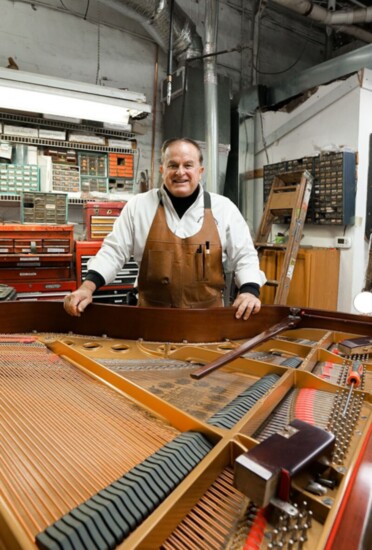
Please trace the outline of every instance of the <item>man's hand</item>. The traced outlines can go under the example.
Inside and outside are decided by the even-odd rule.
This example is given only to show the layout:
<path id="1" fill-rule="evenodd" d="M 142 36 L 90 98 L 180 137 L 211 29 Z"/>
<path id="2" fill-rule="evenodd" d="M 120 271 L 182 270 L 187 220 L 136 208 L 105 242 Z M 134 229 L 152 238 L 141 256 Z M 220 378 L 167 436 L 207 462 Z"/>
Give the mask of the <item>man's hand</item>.
<path id="1" fill-rule="evenodd" d="M 89 281 L 85 281 L 78 289 L 65 297 L 64 302 L 64 308 L 71 316 L 75 316 L 79 317 L 86 308 L 93 300 L 92 296 L 96 286 L 93 282 Z"/>
<path id="2" fill-rule="evenodd" d="M 257 297 L 252 294 L 248 293 L 242 293 L 237 296 L 232 306 L 237 309 L 235 316 L 238 319 L 243 318 L 243 320 L 247 320 L 251 314 L 256 314 L 260 311 L 261 307 L 261 301 Z"/>

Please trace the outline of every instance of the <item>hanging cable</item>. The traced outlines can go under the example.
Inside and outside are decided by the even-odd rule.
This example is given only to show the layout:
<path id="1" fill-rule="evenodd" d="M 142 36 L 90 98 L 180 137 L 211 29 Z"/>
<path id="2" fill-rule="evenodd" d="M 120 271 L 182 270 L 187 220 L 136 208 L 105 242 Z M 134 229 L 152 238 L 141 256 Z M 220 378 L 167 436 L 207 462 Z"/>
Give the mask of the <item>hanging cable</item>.
<path id="1" fill-rule="evenodd" d="M 86 20 L 90 4 L 90 0 L 87 0 L 87 4 L 85 12 L 83 19 Z"/>
<path id="2" fill-rule="evenodd" d="M 82 16 L 82 14 L 66 6 L 63 0 L 59 0 L 60 2 L 60 3 L 65 10 L 70 13 L 77 16 Z M 86 0 L 88 1 L 87 6 L 85 12 L 84 18 L 85 20 L 88 12 L 90 0 Z"/>
<path id="3" fill-rule="evenodd" d="M 167 93 L 166 100 L 168 107 L 171 101 L 172 85 L 172 69 L 173 47 L 173 18 L 174 0 L 170 0 L 170 16 L 169 29 L 168 52 L 168 56 L 167 79 Z"/>
<path id="4" fill-rule="evenodd" d="M 66 7 L 63 1 L 64 0 L 60 0 L 60 2 L 63 7 L 66 11 L 70 11 L 68 7 Z"/>

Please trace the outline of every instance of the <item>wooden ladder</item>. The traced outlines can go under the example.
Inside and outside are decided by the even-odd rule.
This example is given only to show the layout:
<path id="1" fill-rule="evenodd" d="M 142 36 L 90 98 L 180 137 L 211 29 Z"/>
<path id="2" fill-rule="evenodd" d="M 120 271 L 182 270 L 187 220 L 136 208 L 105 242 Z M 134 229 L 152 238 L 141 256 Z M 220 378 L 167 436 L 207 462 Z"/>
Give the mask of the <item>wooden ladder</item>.
<path id="1" fill-rule="evenodd" d="M 283 266 L 279 280 L 268 281 L 266 285 L 277 286 L 274 303 L 282 305 L 286 304 L 297 256 L 308 207 L 313 181 L 312 175 L 307 170 L 303 172 L 289 172 L 275 176 L 268 198 L 265 204 L 264 212 L 256 235 L 255 246 L 260 256 L 265 249 L 285 251 Z M 277 218 L 290 217 L 288 240 L 284 243 L 276 242 L 268 242 L 269 237 L 274 223 L 282 223 Z"/>

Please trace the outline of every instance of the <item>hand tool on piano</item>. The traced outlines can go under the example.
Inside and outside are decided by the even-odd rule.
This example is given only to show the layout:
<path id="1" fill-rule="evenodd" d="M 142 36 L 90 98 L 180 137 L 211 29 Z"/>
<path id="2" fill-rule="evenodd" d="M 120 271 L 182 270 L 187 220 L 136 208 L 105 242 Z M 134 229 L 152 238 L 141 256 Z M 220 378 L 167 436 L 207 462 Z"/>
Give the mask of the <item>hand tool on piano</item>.
<path id="1" fill-rule="evenodd" d="M 268 340 L 274 336 L 286 330 L 295 328 L 300 322 L 302 317 L 299 308 L 290 308 L 290 315 L 275 325 L 263 332 L 245 342 L 233 350 L 225 354 L 206 365 L 193 372 L 190 376 L 195 379 L 200 379 L 202 378 L 211 372 L 223 366 L 237 358 L 243 355 L 251 349 L 260 344 Z"/>
<path id="2" fill-rule="evenodd" d="M 266 507 L 273 497 L 278 498 L 285 502 L 289 502 L 290 498 L 292 480 L 303 471 L 311 471 L 318 463 L 318 470 L 325 456 L 328 460 L 332 453 L 335 442 L 335 435 L 320 428 L 298 419 L 294 419 L 291 423 L 251 449 L 237 457 L 234 464 L 234 486 L 251 500 L 259 507 Z"/>
<path id="3" fill-rule="evenodd" d="M 348 408 L 351 396 L 354 386 L 359 387 L 361 383 L 361 377 L 363 373 L 363 363 L 360 361 L 353 361 L 351 367 L 349 371 L 347 380 L 347 384 L 350 384 L 350 387 L 345 405 L 342 416 L 345 416 Z"/>
<path id="4" fill-rule="evenodd" d="M 338 349 L 343 353 L 347 355 L 364 354 L 368 354 L 372 353 L 372 337 L 366 336 L 365 337 L 351 338 L 342 341 L 338 343 Z"/>

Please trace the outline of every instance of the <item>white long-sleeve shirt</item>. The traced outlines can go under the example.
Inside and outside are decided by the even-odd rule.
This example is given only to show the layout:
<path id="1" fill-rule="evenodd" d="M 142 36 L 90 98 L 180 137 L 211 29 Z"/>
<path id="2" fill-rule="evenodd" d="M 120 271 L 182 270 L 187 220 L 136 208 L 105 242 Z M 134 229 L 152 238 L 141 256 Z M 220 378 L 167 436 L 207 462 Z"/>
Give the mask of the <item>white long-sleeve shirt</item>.
<path id="1" fill-rule="evenodd" d="M 140 265 L 148 234 L 159 204 L 158 189 L 153 189 L 148 192 L 136 195 L 130 199 L 115 222 L 112 231 L 105 239 L 100 250 L 88 263 L 88 269 L 93 270 L 101 274 L 107 284 L 111 283 L 127 261 L 132 257 Z M 210 192 L 212 213 L 216 222 L 221 241 L 223 253 L 222 261 L 226 272 L 234 272 L 235 282 L 238 288 L 245 283 L 255 283 L 261 286 L 266 282 L 266 277 L 259 267 L 258 257 L 250 233 L 249 228 L 239 210 L 229 198 Z M 167 223 L 172 232 L 180 238 L 185 238 L 193 235 L 199 231 L 203 222 L 204 208 L 203 189 L 201 188 L 197 198 L 180 219 L 167 193 L 162 187 L 160 191 L 163 201 Z"/>

